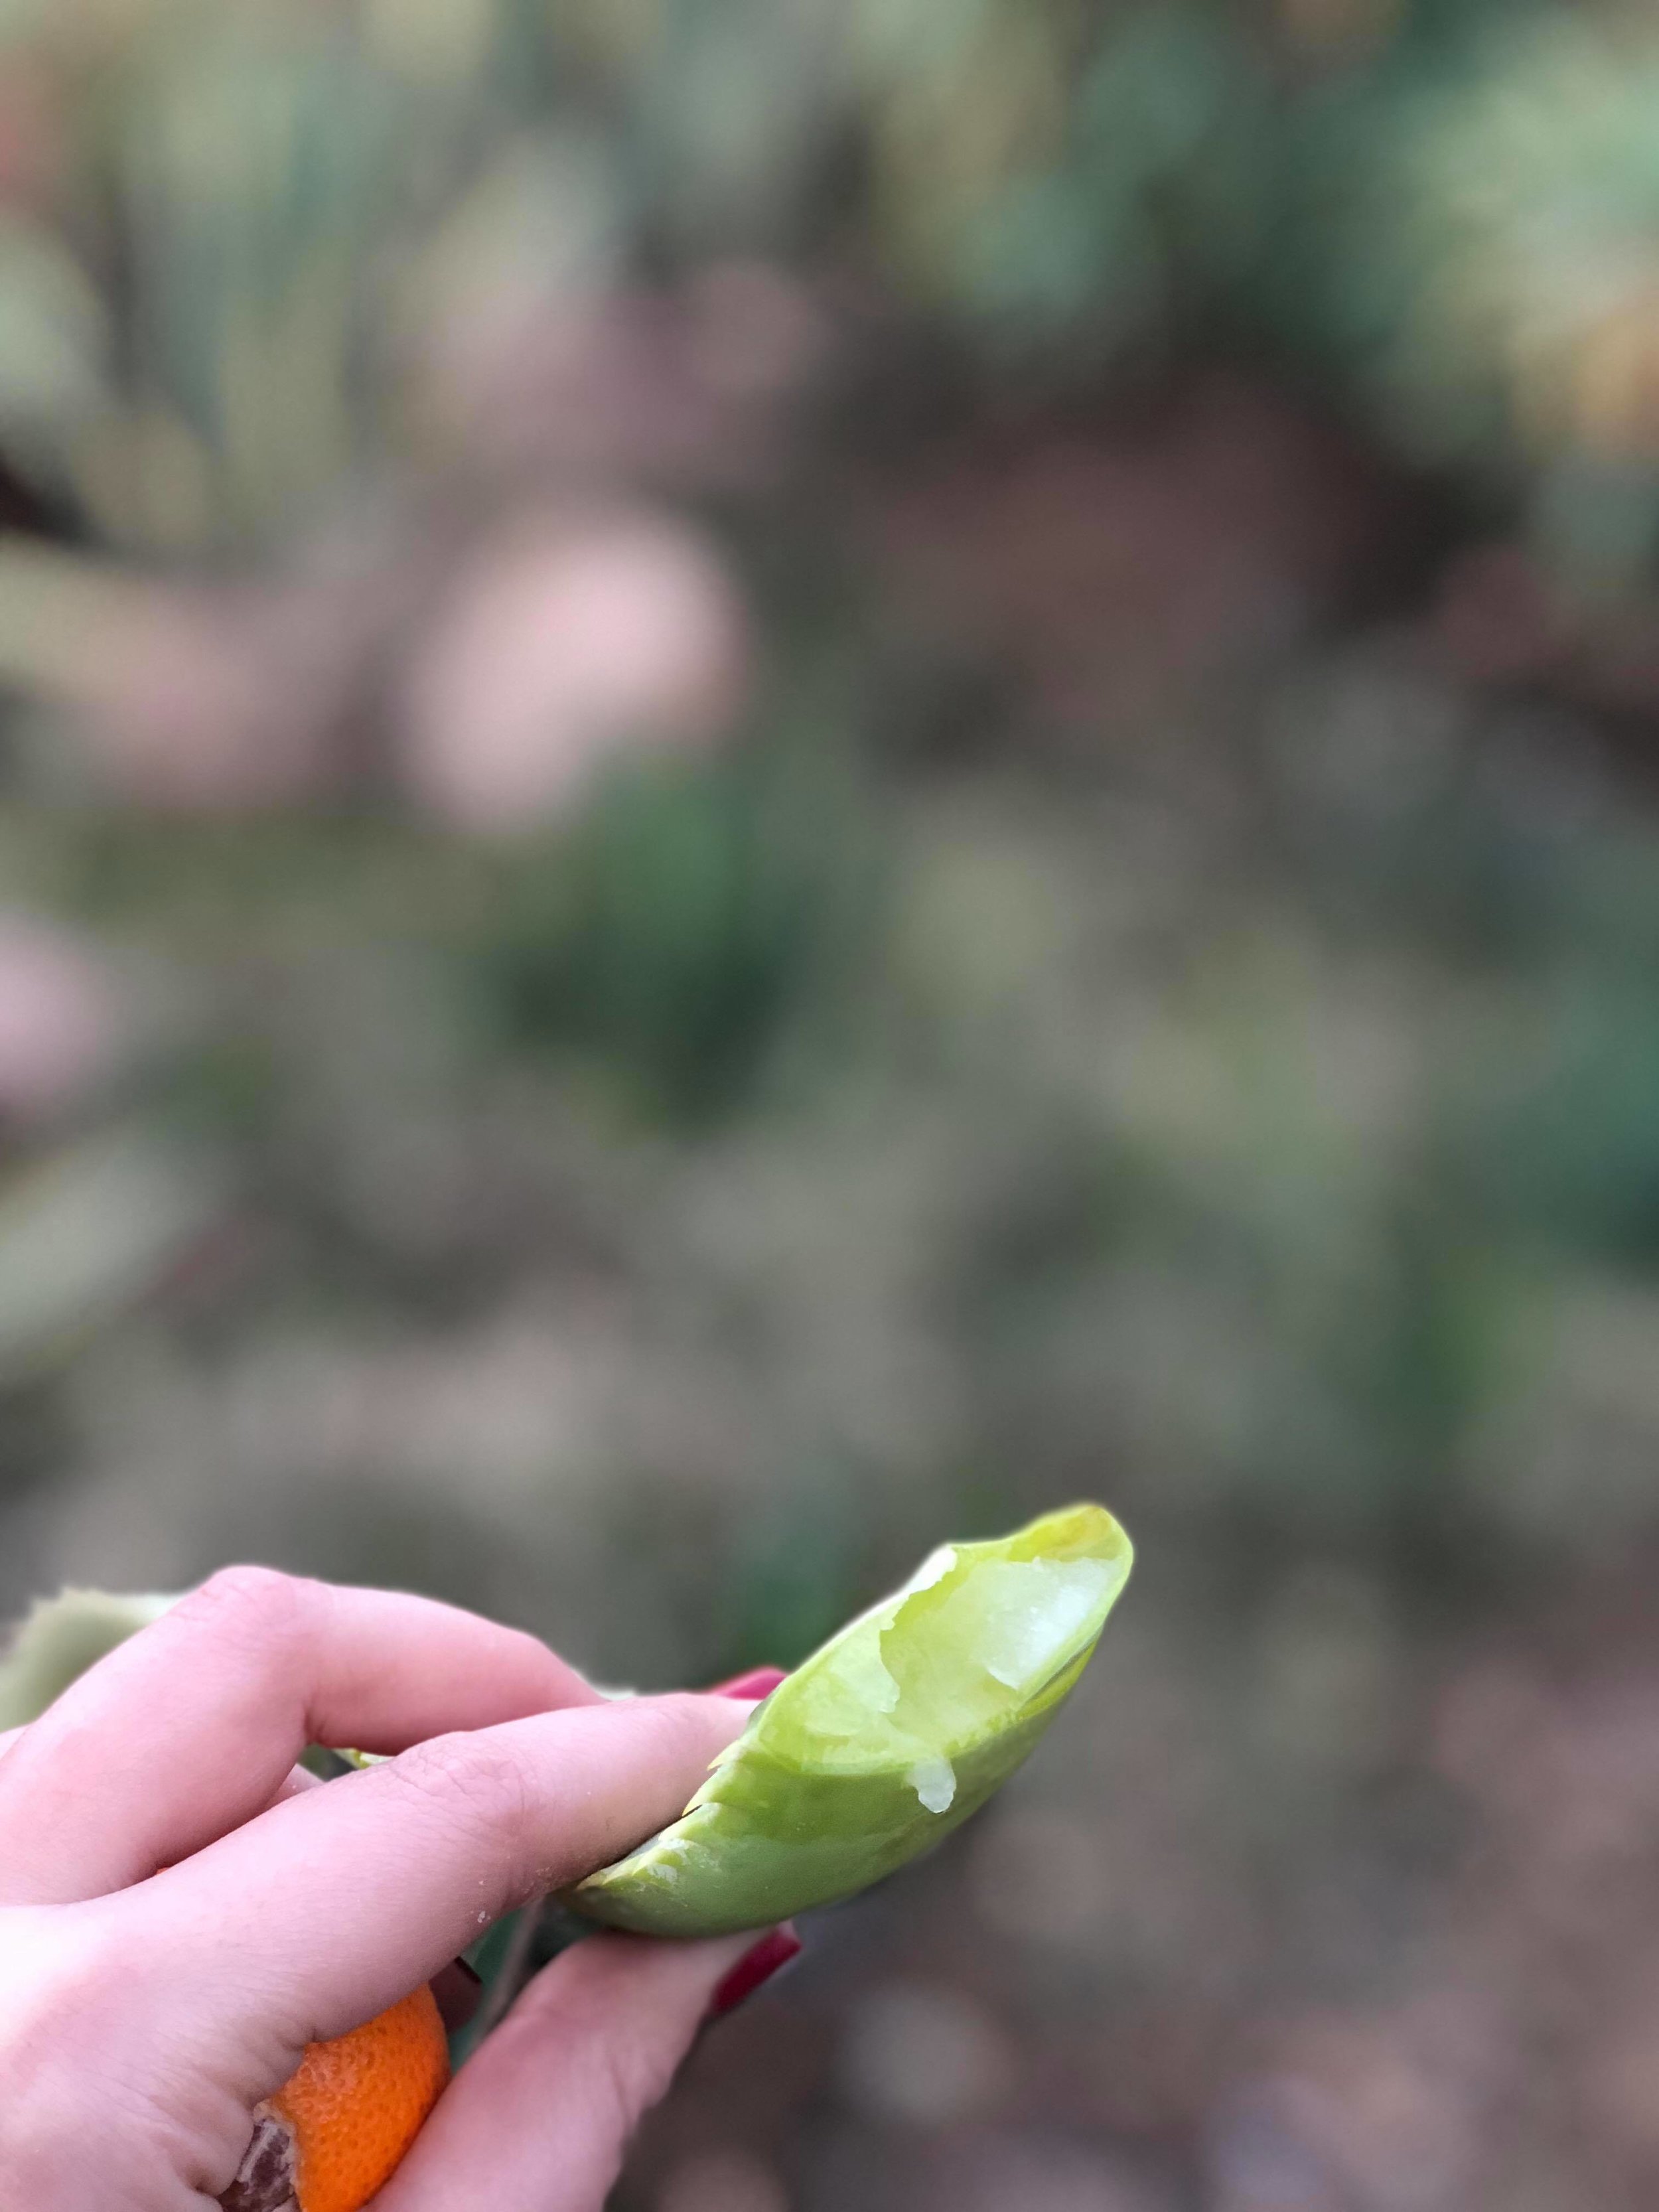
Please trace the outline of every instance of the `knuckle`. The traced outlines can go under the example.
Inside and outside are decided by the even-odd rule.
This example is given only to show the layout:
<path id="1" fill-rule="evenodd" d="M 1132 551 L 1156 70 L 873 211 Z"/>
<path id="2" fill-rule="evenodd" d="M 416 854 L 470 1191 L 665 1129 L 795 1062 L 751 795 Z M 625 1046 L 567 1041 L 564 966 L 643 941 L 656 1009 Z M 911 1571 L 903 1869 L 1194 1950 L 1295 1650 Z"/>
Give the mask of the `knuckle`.
<path id="1" fill-rule="evenodd" d="M 252 1565 L 235 1565 L 219 1569 L 173 1609 L 173 1619 L 253 1643 L 286 1644 L 300 1633 L 309 1613 L 311 1584 L 275 1569 Z"/>
<path id="2" fill-rule="evenodd" d="M 672 1765 L 700 1772 L 706 1765 L 714 1747 L 701 1699 L 684 1694 L 671 1694 L 640 1700 L 634 1709 L 637 1724 L 649 1735 L 653 1753 L 665 1766 Z"/>
<path id="3" fill-rule="evenodd" d="M 613 2147 L 619 2169 L 629 2142 L 647 2114 L 659 2102 L 672 2083 L 674 2068 L 659 2051 L 615 2035 L 600 2033 L 589 2045 L 587 2094 L 590 2108 L 599 2116 L 602 2137 Z"/>
<path id="4" fill-rule="evenodd" d="M 589 2091 L 620 2146 L 668 2091 L 691 2039 L 696 2020 L 671 1992 L 656 1990 L 648 1968 L 641 1979 L 642 1959 L 635 1938 L 601 1936 L 567 1954 L 556 1988 L 566 2033 L 560 2039 L 568 2049 L 582 2053 L 590 2072 Z"/>
<path id="5" fill-rule="evenodd" d="M 526 1855 L 533 1826 L 532 1797 L 521 1765 L 501 1748 L 475 1736 L 457 1734 L 431 1738 L 403 1753 L 383 1770 L 393 1784 L 415 1800 L 422 1813 L 474 1837 L 503 1868 L 517 1867 Z"/>

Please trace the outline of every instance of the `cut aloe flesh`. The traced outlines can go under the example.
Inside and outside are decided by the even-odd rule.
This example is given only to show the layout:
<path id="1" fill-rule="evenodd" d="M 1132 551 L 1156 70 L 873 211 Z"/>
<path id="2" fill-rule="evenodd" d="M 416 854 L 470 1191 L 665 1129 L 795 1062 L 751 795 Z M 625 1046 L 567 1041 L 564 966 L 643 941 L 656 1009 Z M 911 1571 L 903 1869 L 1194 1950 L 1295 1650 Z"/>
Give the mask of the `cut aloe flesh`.
<path id="1" fill-rule="evenodd" d="M 720 1756 L 681 1818 L 624 1858 L 586 1878 L 567 1900 L 591 1918 L 642 1934 L 698 1937 L 763 1926 L 860 1891 L 936 1843 L 986 1801 L 1028 1755 L 1079 1678 L 1132 1565 L 1131 1542 L 1110 1513 L 1085 1504 L 1048 1515 L 1004 1540 L 942 1547 L 893 1595 L 853 1621 L 805 1662 L 757 1708 L 744 1734 Z"/>

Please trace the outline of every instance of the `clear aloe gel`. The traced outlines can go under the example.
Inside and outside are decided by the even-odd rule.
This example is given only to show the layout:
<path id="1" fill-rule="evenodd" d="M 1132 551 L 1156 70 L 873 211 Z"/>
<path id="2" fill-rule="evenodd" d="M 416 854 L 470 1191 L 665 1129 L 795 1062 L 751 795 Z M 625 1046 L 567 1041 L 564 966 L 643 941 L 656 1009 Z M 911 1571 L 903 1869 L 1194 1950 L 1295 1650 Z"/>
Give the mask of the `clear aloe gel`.
<path id="1" fill-rule="evenodd" d="M 1103 1507 L 1085 1504 L 1048 1515 L 1004 1540 L 941 1547 L 900 1589 L 843 1628 L 781 1684 L 718 1760 L 680 1819 L 624 1858 L 586 1878 L 566 1900 L 588 1917 L 638 1933 L 696 1937 L 763 1926 L 856 1893 L 932 1846 L 986 1801 L 1032 1750 L 1079 1678 L 1131 1568 L 1133 1550 L 1122 1528 Z"/>

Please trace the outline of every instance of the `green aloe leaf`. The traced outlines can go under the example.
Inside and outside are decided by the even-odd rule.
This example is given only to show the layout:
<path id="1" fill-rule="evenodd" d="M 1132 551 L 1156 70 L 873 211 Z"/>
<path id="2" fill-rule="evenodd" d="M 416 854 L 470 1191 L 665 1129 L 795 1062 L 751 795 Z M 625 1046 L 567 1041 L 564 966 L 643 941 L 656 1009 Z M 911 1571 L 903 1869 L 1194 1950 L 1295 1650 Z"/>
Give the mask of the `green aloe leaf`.
<path id="1" fill-rule="evenodd" d="M 53 1598 L 39 1601 L 14 1632 L 0 1662 L 0 1730 L 24 1725 L 42 1713 L 79 1675 L 138 1630 L 161 1616 L 177 1599 L 166 1595 L 114 1594 L 84 1589 L 67 1589 Z"/>
<path id="2" fill-rule="evenodd" d="M 856 1893 L 932 1846 L 985 1802 L 1028 1755 L 1079 1680 L 1132 1566 L 1132 1545 L 1111 1514 L 1085 1504 L 1049 1515 L 1004 1540 L 941 1547 L 899 1590 L 842 1629 L 759 1705 L 744 1734 L 721 1756 L 680 1819 L 623 1859 L 590 1875 L 568 1900 L 587 1917 L 640 1933 L 696 1937 L 762 1926 Z"/>

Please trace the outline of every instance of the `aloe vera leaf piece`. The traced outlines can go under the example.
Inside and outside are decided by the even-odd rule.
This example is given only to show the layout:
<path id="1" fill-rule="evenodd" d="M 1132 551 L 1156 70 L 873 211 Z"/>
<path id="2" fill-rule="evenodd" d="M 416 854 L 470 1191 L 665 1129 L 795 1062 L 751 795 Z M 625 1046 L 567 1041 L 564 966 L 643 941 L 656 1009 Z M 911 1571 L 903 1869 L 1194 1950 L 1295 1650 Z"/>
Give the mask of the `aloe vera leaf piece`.
<path id="1" fill-rule="evenodd" d="M 1130 1570 L 1133 1551 L 1126 1533 L 1102 1506 L 1084 1504 L 1051 1514 L 1001 1540 L 941 1547 L 900 1589 L 840 1631 L 759 1705 L 744 1732 L 717 1760 L 681 1818 L 625 1857 L 591 1875 L 569 1893 L 568 1902 L 589 1917 L 643 1934 L 699 1936 L 759 1927 L 854 1893 L 932 1846 L 986 1801 L 1029 1754 L 1079 1680 Z"/>

